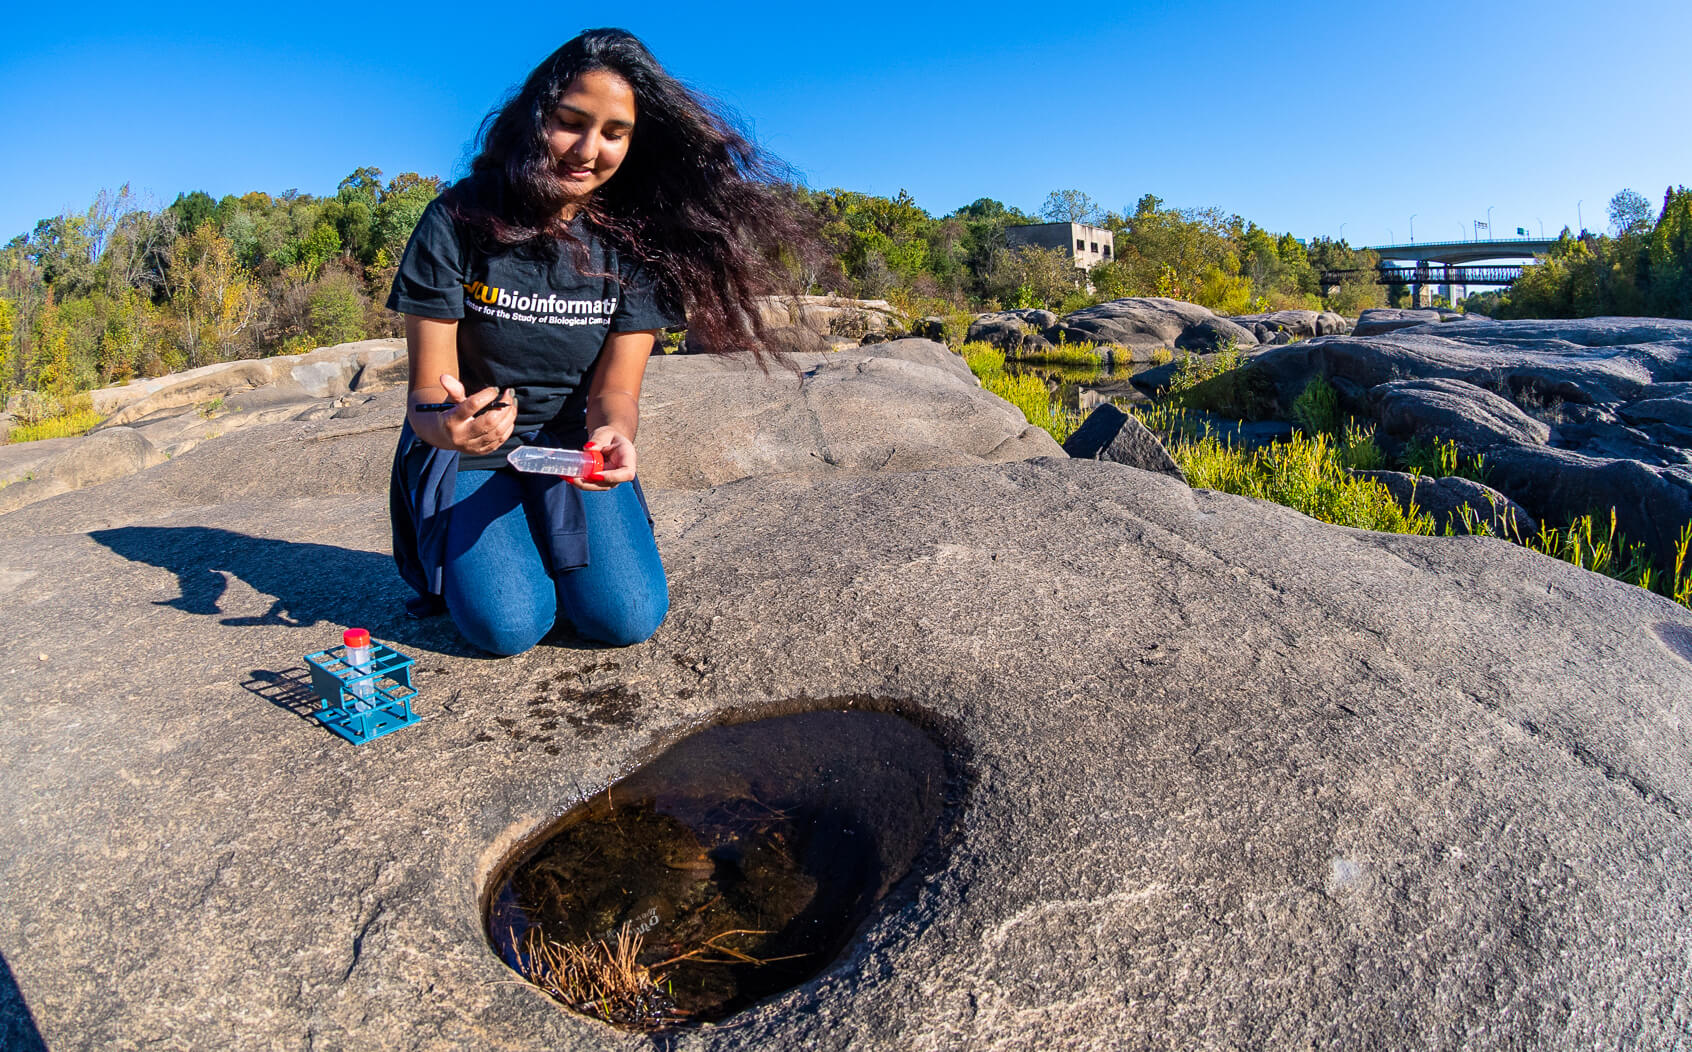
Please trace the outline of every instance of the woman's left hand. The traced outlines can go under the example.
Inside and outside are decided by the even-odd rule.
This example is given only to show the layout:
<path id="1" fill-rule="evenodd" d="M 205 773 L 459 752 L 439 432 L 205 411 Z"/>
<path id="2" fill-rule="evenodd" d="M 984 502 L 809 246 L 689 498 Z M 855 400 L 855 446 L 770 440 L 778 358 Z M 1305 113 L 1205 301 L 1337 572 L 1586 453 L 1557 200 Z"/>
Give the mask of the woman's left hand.
<path id="1" fill-rule="evenodd" d="M 591 491 L 604 491 L 635 478 L 637 458 L 634 443 L 610 426 L 601 426 L 592 432 L 585 447 L 599 451 L 604 461 L 603 471 L 599 474 L 579 479 L 571 477 L 570 482 L 582 490 Z"/>

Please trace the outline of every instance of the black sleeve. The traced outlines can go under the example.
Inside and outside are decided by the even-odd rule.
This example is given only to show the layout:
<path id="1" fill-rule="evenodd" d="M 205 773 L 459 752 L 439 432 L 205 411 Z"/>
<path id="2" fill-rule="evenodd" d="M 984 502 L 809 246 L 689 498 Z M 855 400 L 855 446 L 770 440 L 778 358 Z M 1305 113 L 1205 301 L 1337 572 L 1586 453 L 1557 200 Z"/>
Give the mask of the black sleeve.
<path id="1" fill-rule="evenodd" d="M 455 319 L 464 317 L 464 285 L 465 267 L 461 238 L 451 217 L 438 197 L 428 205 L 411 236 L 386 303 L 387 308 L 401 313 L 440 319 Z"/>
<path id="2" fill-rule="evenodd" d="M 677 327 L 686 323 L 683 312 L 650 267 L 637 263 L 629 263 L 618 266 L 621 293 L 609 327 L 610 332 L 635 332 Z"/>

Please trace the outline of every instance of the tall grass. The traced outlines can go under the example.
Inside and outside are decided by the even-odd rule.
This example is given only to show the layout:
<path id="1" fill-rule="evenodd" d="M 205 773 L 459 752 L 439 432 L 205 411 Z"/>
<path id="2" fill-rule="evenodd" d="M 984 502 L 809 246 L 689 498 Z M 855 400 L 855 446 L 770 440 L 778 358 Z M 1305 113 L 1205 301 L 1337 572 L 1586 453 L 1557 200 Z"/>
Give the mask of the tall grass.
<path id="1" fill-rule="evenodd" d="M 1029 424 L 1046 430 L 1058 443 L 1067 440 L 1081 423 L 1081 414 L 1057 406 L 1044 381 L 1036 376 L 1026 374 L 1012 375 L 1005 370 L 1005 354 L 985 342 L 965 343 L 959 350 L 967 365 L 980 381 L 984 389 L 1010 403 L 1021 411 Z"/>
<path id="2" fill-rule="evenodd" d="M 1374 448 L 1372 442 L 1359 436 L 1355 447 L 1337 444 L 1326 433 L 1313 434 L 1295 433 L 1290 440 L 1249 451 L 1236 449 L 1212 434 L 1177 440 L 1169 451 L 1192 485 L 1272 501 L 1329 523 L 1379 531 L 1423 535 L 1435 533 L 1435 522 L 1413 504 L 1404 510 L 1381 483 L 1348 472 L 1348 454 Z"/>
<path id="3" fill-rule="evenodd" d="M 1479 454 L 1466 458 L 1461 455 L 1454 440 L 1443 440 L 1436 436 L 1429 441 L 1413 440 L 1406 445 L 1401 457 L 1405 470 L 1415 474 L 1433 477 L 1462 477 L 1484 484 L 1486 472 L 1484 456 Z"/>
<path id="4" fill-rule="evenodd" d="M 1387 532 L 1429 536 L 1436 531 L 1432 518 L 1414 505 L 1402 509 L 1383 485 L 1351 475 L 1351 471 L 1379 468 L 1384 460 L 1370 430 L 1347 425 L 1338 439 L 1324 432 L 1296 432 L 1290 440 L 1254 450 L 1237 449 L 1194 422 L 1181 407 L 1163 404 L 1148 409 L 1130 408 L 1148 428 L 1158 434 L 1193 486 L 1270 500 L 1326 522 Z M 1580 567 L 1660 594 L 1692 609 L 1692 522 L 1681 529 L 1672 566 L 1665 570 L 1655 565 L 1646 547 L 1619 534 L 1614 508 L 1606 530 L 1593 515 L 1582 516 L 1560 530 L 1542 524 L 1538 532 L 1524 536 L 1510 525 L 1494 529 L 1490 516 L 1468 507 L 1458 510 L 1464 533 L 1501 538 Z M 1440 475 L 1478 475 L 1484 466 L 1477 457 L 1465 463 L 1453 444 L 1436 440 L 1427 448 Z M 1454 523 L 1446 525 L 1447 536 L 1458 532 Z"/>

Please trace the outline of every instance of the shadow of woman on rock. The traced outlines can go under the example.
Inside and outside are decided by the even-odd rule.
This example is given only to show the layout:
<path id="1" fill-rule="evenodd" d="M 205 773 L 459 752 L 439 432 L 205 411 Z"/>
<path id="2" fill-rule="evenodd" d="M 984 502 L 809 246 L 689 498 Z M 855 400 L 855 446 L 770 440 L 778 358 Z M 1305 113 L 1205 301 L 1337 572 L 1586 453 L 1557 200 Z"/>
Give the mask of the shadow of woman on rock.
<path id="1" fill-rule="evenodd" d="M 199 615 L 220 615 L 231 574 L 274 600 L 267 611 L 256 616 L 224 616 L 219 619 L 223 625 L 309 627 L 322 623 L 367 627 L 376 637 L 458 656 L 478 654 L 464 643 L 446 617 L 419 622 L 405 616 L 404 603 L 413 593 L 400 577 L 391 556 L 327 545 L 260 538 L 217 528 L 133 526 L 92 531 L 89 536 L 122 557 L 168 570 L 177 576 L 180 596 L 154 603 Z"/>
<path id="2" fill-rule="evenodd" d="M 0 954 L 0 1049 L 13 1050 L 17 1052 L 46 1052 L 46 1046 L 36 1026 L 32 1013 L 14 979 L 4 956 Z"/>

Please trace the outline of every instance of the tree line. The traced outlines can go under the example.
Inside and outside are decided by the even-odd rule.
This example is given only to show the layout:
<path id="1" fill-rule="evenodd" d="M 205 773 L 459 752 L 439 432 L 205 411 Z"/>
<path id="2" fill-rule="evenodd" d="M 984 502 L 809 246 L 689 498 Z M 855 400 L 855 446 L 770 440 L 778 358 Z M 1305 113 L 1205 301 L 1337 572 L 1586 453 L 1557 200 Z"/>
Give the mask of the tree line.
<path id="1" fill-rule="evenodd" d="M 1609 232 L 1596 234 L 1583 231 L 1578 237 L 1565 227 L 1545 259 L 1530 268 L 1507 291 L 1473 295 L 1464 302 L 1467 309 L 1501 318 L 1570 318 L 1608 315 L 1692 318 L 1692 191 L 1683 186 L 1666 189 L 1661 208 L 1656 210 L 1648 199 L 1631 189 L 1618 192 L 1608 206 Z"/>
<path id="2" fill-rule="evenodd" d="M 800 198 L 817 217 L 825 255 L 802 276 L 808 288 L 865 298 L 887 298 L 909 313 L 942 313 L 948 310 L 1041 307 L 1065 312 L 1108 299 L 1130 296 L 1166 296 L 1197 303 L 1229 315 L 1284 308 L 1333 309 L 1349 315 L 1386 301 L 1372 274 L 1379 257 L 1328 238 L 1303 243 L 1289 234 L 1277 235 L 1217 208 L 1174 209 L 1152 194 L 1143 196 L 1131 210 L 1108 211 L 1079 190 L 1052 191 L 1037 216 L 985 197 L 941 217 L 931 216 L 903 191 L 891 199 L 844 190 L 800 191 Z M 1112 259 L 1080 273 L 1065 252 L 1012 243 L 1007 228 L 1042 222 L 1082 222 L 1107 228 L 1112 234 Z M 1323 271 L 1352 271 L 1342 286 L 1322 286 Z"/>
<path id="3" fill-rule="evenodd" d="M 39 393 L 51 412 L 78 391 L 228 360 L 298 352 L 319 346 L 400 332 L 398 319 L 380 307 L 404 247 L 424 208 L 439 192 L 441 180 L 407 172 L 385 182 L 379 169 L 362 167 L 341 182 L 334 197 L 254 192 L 215 200 L 204 192 L 182 193 L 167 208 L 144 208 L 127 189 L 102 193 L 86 211 L 51 217 L 0 247 L 0 395 L 24 389 Z"/>
<path id="4" fill-rule="evenodd" d="M 333 196 L 256 192 L 216 199 L 203 192 L 183 193 L 165 208 L 147 208 L 126 188 L 101 194 L 86 211 L 47 218 L 0 248 L 0 395 L 35 391 L 40 415 L 91 388 L 233 359 L 260 357 L 400 332 L 399 319 L 381 307 L 409 235 L 442 181 L 410 172 L 386 180 L 378 168 L 362 167 L 342 180 Z M 888 300 L 910 316 L 1017 307 L 1069 310 L 1122 295 L 1160 295 L 1189 300 L 1228 314 L 1289 307 L 1328 308 L 1351 314 L 1386 301 L 1372 274 L 1374 255 L 1325 238 L 1306 243 L 1212 208 L 1179 210 L 1148 194 L 1131 209 L 1108 211 L 1077 190 L 1054 191 L 1036 216 L 986 197 L 939 217 L 928 213 L 903 191 L 890 198 L 837 189 L 818 191 L 794 187 L 795 200 L 814 217 L 818 245 L 790 261 L 796 290 Z M 1089 271 L 1078 271 L 1063 251 L 1015 244 L 1007 228 L 1044 221 L 1093 223 L 1111 231 L 1113 258 Z M 1353 271 L 1345 285 L 1322 287 L 1323 270 Z"/>

